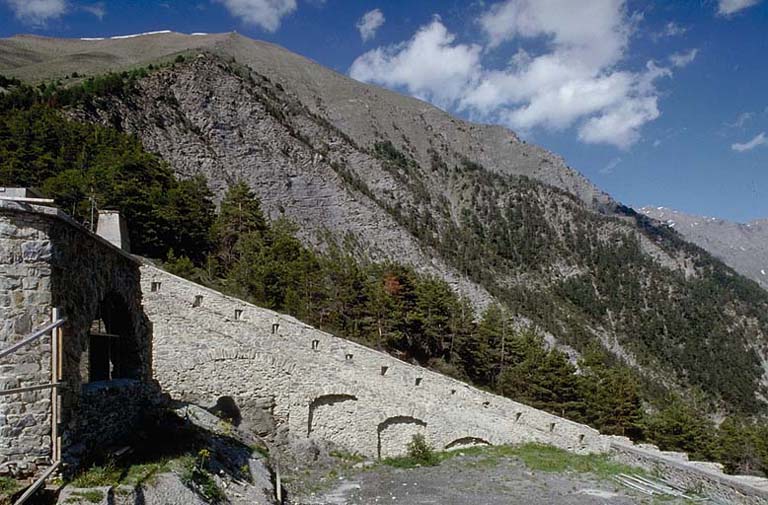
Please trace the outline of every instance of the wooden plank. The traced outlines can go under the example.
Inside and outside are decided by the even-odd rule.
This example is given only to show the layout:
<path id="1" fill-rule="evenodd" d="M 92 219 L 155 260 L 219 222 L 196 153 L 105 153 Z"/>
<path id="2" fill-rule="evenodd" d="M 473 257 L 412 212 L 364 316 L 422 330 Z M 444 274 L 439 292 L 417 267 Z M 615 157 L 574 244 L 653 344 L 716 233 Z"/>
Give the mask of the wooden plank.
<path id="1" fill-rule="evenodd" d="M 51 451 L 53 460 L 59 460 L 58 447 L 59 433 L 58 435 L 59 421 L 58 416 L 59 412 L 58 405 L 59 396 L 57 386 L 51 390 Z M 51 384 L 58 384 L 59 380 L 58 367 L 60 349 L 59 344 L 59 338 L 60 328 L 55 328 L 52 333 L 51 346 Z M 60 309 L 54 307 L 52 315 L 52 319 L 56 321 L 60 319 Z"/>
<path id="2" fill-rule="evenodd" d="M 60 461 L 56 461 L 37 481 L 30 486 L 14 504 L 15 505 L 23 505 L 28 499 L 32 497 L 35 493 L 56 470 L 57 470 L 61 463 Z"/>

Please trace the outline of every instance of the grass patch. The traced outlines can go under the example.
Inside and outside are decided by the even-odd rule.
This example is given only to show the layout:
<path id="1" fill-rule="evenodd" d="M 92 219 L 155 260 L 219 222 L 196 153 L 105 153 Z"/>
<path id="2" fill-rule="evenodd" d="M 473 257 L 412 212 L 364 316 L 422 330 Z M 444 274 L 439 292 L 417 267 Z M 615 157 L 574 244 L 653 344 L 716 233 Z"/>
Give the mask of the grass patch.
<path id="1" fill-rule="evenodd" d="M 514 447 L 515 456 L 521 459 L 526 466 L 534 470 L 559 473 L 565 472 L 584 473 L 589 473 L 602 478 L 608 478 L 621 473 L 644 473 L 641 469 L 616 462 L 606 454 L 591 454 L 583 455 L 573 453 L 547 445 L 533 443 Z"/>
<path id="2" fill-rule="evenodd" d="M 434 460 L 432 464 L 439 464 L 460 455 L 472 457 L 471 465 L 481 467 L 494 467 L 504 460 L 513 459 L 519 459 L 530 469 L 539 471 L 557 473 L 588 473 L 604 479 L 623 473 L 646 474 L 643 469 L 616 462 L 607 454 L 576 454 L 552 446 L 535 443 L 528 443 L 523 445 L 513 446 L 502 445 L 498 446 L 477 446 L 454 450 L 434 453 Z M 410 455 L 385 459 L 381 463 L 398 468 L 412 468 L 430 465 L 421 460 Z"/>
<path id="3" fill-rule="evenodd" d="M 0 505 L 10 505 L 11 501 L 10 499 L 12 495 L 21 489 L 21 485 L 14 479 L 6 477 L 0 477 Z"/>
<path id="4" fill-rule="evenodd" d="M 330 456 L 338 459 L 348 464 L 354 464 L 362 462 L 366 460 L 365 456 L 355 453 L 351 453 L 344 451 L 334 450 L 329 453 Z"/>
<path id="5" fill-rule="evenodd" d="M 21 487 L 19 483 L 14 479 L 6 477 L 0 477 L 0 495 L 10 495 L 18 491 Z"/>
<path id="6" fill-rule="evenodd" d="M 142 485 L 146 483 L 151 483 L 154 477 L 158 474 L 166 472 L 170 469 L 170 460 L 166 459 L 160 460 L 162 461 L 131 465 L 128 468 L 120 482 L 121 484 L 136 485 Z"/>
<path id="7" fill-rule="evenodd" d="M 94 466 L 81 473 L 70 482 L 73 486 L 79 488 L 85 488 L 111 486 L 115 486 L 120 482 L 123 470 L 109 463 L 101 466 Z"/>
<path id="8" fill-rule="evenodd" d="M 100 503 L 104 498 L 104 493 L 98 490 L 89 490 L 87 491 L 81 491 L 73 492 L 72 494 L 65 502 L 71 503 L 75 503 L 84 500 L 91 503 Z"/>
<path id="9" fill-rule="evenodd" d="M 108 487 L 107 486 L 115 487 L 122 484 L 136 486 L 150 483 L 157 474 L 169 471 L 172 459 L 164 458 L 158 461 L 142 463 L 117 465 L 110 463 L 104 465 L 94 466 L 77 475 L 70 483 L 74 488 Z"/>

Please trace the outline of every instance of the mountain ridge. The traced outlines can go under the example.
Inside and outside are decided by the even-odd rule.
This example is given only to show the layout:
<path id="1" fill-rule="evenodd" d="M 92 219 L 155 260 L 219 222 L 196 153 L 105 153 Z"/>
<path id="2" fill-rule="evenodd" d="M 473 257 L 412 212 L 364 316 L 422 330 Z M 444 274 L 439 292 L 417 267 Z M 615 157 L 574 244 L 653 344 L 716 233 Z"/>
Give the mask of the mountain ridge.
<path id="1" fill-rule="evenodd" d="M 495 301 L 580 351 L 595 341 L 638 369 L 659 389 L 703 389 L 717 406 L 750 410 L 763 401 L 768 383 L 768 295 L 672 231 L 614 201 L 553 154 L 526 143 L 504 128 L 467 123 L 418 100 L 357 82 L 275 46 L 232 35 L 192 36 L 160 34 L 115 40 L 61 43 L 57 53 L 50 47 L 36 48 L 37 40 L 0 42 L 0 71 L 27 79 L 44 67 L 73 87 L 88 81 L 72 75 L 83 61 L 106 72 L 123 51 L 134 59 L 148 45 L 163 46 L 141 54 L 164 62 L 139 78 L 128 80 L 119 93 L 96 93 L 65 109 L 67 117 L 108 126 L 137 135 L 147 149 L 159 155 L 181 176 L 204 175 L 219 198 L 234 182 L 246 181 L 272 217 L 284 216 L 297 223 L 302 240 L 320 250 L 339 244 L 366 261 L 398 261 L 443 278 L 480 308 Z M 21 52 L 31 65 L 2 66 Z"/>
<path id="2" fill-rule="evenodd" d="M 83 66 L 92 73 L 123 70 L 133 66 L 144 65 L 159 59 L 169 59 L 183 52 L 204 49 L 219 51 L 253 68 L 259 68 L 269 78 L 279 77 L 290 82 L 290 89 L 314 113 L 329 113 L 326 118 L 364 146 L 376 136 L 374 130 L 381 124 L 382 134 L 396 138 L 399 134 L 390 124 L 395 120 L 402 124 L 404 117 L 388 111 L 416 107 L 421 114 L 408 123 L 414 126 L 402 133 L 411 136 L 422 128 L 439 130 L 447 124 L 469 127 L 469 135 L 492 133 L 494 142 L 503 150 L 504 143 L 513 142 L 515 146 L 526 145 L 512 131 L 497 125 L 482 125 L 460 120 L 426 102 L 373 85 L 363 84 L 274 44 L 247 38 L 235 32 L 203 35 L 186 35 L 172 32 L 121 39 L 88 40 L 51 38 L 36 36 L 13 37 L 0 40 L 0 71 L 24 80 L 57 79 L 76 72 L 83 73 Z M 477 153 L 476 161 L 493 170 L 501 170 L 501 166 L 525 166 L 525 174 L 579 195 L 585 202 L 612 205 L 612 200 L 575 170 L 571 169 L 560 156 L 530 144 L 530 156 L 542 159 L 541 164 L 518 159 L 513 164 L 492 153 Z M 26 51 L 34 54 L 35 63 L 31 65 L 8 65 L 3 56 L 14 51 Z M 360 96 L 383 104 L 378 107 L 366 105 L 366 114 L 374 114 L 372 121 L 360 121 L 356 104 Z M 441 131 L 451 145 L 458 144 L 471 152 L 475 150 L 470 142 L 461 142 L 455 131 Z M 416 153 L 422 162 L 428 162 L 427 145 L 417 145 Z"/>
<path id="3" fill-rule="evenodd" d="M 665 207 L 646 206 L 640 209 L 642 213 L 661 222 L 677 231 L 688 240 L 698 245 L 720 259 L 740 273 L 753 280 L 765 289 L 768 289 L 768 219 L 758 219 L 745 223 L 740 223 L 719 218 L 693 215 Z"/>

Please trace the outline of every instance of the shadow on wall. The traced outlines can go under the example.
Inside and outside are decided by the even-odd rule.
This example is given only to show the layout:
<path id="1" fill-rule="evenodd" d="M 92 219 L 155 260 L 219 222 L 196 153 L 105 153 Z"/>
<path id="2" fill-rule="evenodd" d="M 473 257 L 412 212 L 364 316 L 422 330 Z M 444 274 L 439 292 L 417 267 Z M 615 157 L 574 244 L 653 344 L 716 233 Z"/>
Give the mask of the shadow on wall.
<path id="1" fill-rule="evenodd" d="M 91 451 L 120 442 L 131 434 L 132 427 L 146 412 L 147 403 L 160 392 L 152 377 L 152 328 L 142 304 L 140 263 L 124 253 L 104 244 L 79 228 L 55 219 L 48 228 L 52 254 L 50 260 L 50 284 L 51 306 L 62 308 L 67 321 L 63 328 L 62 381 L 67 385 L 62 390 L 62 426 L 66 427 L 63 436 L 65 457 L 69 448 L 79 446 L 78 453 L 86 457 Z"/>
<path id="2" fill-rule="evenodd" d="M 307 433 L 307 437 L 310 437 L 314 427 L 314 423 L 315 411 L 322 406 L 333 406 L 340 403 L 350 401 L 358 401 L 356 396 L 345 394 L 330 394 L 321 396 L 312 401 L 309 406 Z"/>
<path id="3" fill-rule="evenodd" d="M 482 445 L 488 446 L 493 445 L 489 442 L 481 438 L 468 436 L 456 439 L 445 446 L 445 450 L 456 449 Z"/>
<path id="4" fill-rule="evenodd" d="M 210 412 L 218 417 L 226 420 L 238 428 L 242 421 L 242 415 L 240 409 L 234 399 L 230 396 L 223 396 L 218 398 L 216 404 L 212 407 L 208 409 Z"/>
<path id="5" fill-rule="evenodd" d="M 379 459 L 402 454 L 407 446 L 411 441 L 414 435 L 419 434 L 423 434 L 426 430 L 427 424 L 425 421 L 409 416 L 395 416 L 387 419 L 378 425 L 377 430 L 377 454 Z"/>

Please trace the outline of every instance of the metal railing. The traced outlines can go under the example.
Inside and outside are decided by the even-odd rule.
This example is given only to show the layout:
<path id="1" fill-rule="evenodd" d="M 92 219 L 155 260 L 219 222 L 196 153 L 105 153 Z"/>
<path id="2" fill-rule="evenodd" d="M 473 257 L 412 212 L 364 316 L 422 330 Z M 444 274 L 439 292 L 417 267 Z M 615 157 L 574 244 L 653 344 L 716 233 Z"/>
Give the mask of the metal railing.
<path id="1" fill-rule="evenodd" d="M 66 320 L 65 318 L 61 318 L 39 329 L 15 344 L 1 351 L 0 352 L 0 359 L 1 359 L 9 355 L 30 344 L 41 337 L 49 333 L 53 330 L 63 325 Z"/>

